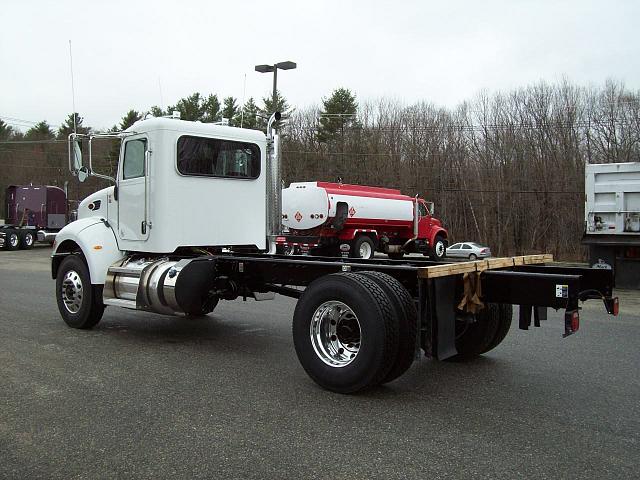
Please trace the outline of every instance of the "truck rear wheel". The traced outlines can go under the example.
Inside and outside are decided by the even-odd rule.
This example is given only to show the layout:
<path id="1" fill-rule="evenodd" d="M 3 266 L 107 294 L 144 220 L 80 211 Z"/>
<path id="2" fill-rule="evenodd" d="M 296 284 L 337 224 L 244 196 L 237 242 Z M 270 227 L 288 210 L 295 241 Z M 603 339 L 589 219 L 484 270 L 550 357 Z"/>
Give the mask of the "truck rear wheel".
<path id="1" fill-rule="evenodd" d="M 398 351 L 398 314 L 392 307 L 391 301 L 383 289 L 371 278 L 351 273 L 339 273 L 324 276 L 312 282 L 303 294 L 296 305 L 292 326 L 294 344 L 300 363 L 309 376 L 319 385 L 329 390 L 340 393 L 353 393 L 379 384 L 385 379 L 391 368 Z"/>
<path id="2" fill-rule="evenodd" d="M 505 316 L 505 310 L 500 308 L 499 304 L 486 304 L 485 308 L 475 315 L 475 321 L 471 322 L 456 321 L 456 337 L 455 344 L 458 354 L 448 359 L 452 361 L 468 361 L 494 348 L 504 337 L 492 346 L 493 341 L 498 339 L 498 333 Z M 511 321 L 511 316 L 509 316 L 509 324 Z"/>
<path id="3" fill-rule="evenodd" d="M 20 248 L 23 249 L 29 249 L 33 247 L 35 240 L 35 236 L 33 231 L 27 230 L 23 231 L 20 240 Z"/>
<path id="4" fill-rule="evenodd" d="M 487 347 L 482 353 L 488 352 L 499 345 L 504 339 L 510 330 L 513 314 L 513 306 L 510 304 L 498 304 L 499 311 L 498 318 L 498 328 L 494 337 Z"/>
<path id="5" fill-rule="evenodd" d="M 395 278 L 387 274 L 380 272 L 373 272 L 365 271 L 357 274 L 371 278 L 383 289 L 392 302 L 393 306 L 398 313 L 398 351 L 395 359 L 392 364 L 391 368 L 381 383 L 385 383 L 393 381 L 402 375 L 409 369 L 413 362 L 415 357 L 415 353 L 417 329 L 417 313 L 413 299 L 405 287 Z"/>
<path id="6" fill-rule="evenodd" d="M 365 235 L 358 236 L 353 244 L 353 247 L 351 251 L 351 256 L 354 258 L 358 258 L 369 259 L 373 258 L 375 252 L 375 248 L 373 240 L 369 236 Z"/>
<path id="7" fill-rule="evenodd" d="M 96 325 L 102 317 L 105 307 L 102 302 L 102 285 L 92 285 L 86 263 L 80 255 L 72 254 L 63 259 L 58 270 L 56 278 L 56 299 L 61 316 L 67 325 L 73 328 L 88 329 Z"/>

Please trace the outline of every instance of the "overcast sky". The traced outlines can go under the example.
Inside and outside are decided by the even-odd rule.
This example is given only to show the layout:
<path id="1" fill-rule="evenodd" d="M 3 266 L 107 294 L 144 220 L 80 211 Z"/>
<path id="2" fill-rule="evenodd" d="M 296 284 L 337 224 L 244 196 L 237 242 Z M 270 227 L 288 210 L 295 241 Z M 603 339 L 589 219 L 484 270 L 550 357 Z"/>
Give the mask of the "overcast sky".
<path id="1" fill-rule="evenodd" d="M 480 89 L 507 90 L 543 80 L 553 82 L 565 77 L 580 85 L 601 85 L 608 77 L 620 80 L 633 90 L 640 88 L 639 36 L 640 2 L 630 0 L 432 1 L 428 0 L 364 1 L 177 1 L 52 1 L 4 0 L 0 12 L 0 117 L 60 124 L 72 110 L 68 40 L 72 40 L 76 109 L 91 127 L 110 128 L 131 108 L 146 112 L 152 105 L 166 106 L 196 91 L 224 96 L 261 98 L 270 93 L 272 75 L 254 72 L 254 65 L 289 60 L 298 63 L 298 69 L 279 73 L 278 86 L 291 105 L 302 107 L 317 104 L 336 87 L 348 87 L 362 100 L 391 97 L 407 103 L 424 100 L 449 107 L 474 96 Z"/>

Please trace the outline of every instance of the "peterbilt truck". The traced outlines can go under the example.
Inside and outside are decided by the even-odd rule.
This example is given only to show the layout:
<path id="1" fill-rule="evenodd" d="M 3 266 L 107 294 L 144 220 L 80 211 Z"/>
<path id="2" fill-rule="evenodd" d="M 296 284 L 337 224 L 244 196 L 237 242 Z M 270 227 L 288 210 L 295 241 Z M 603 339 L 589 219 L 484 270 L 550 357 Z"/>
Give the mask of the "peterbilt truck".
<path id="1" fill-rule="evenodd" d="M 640 289 L 640 162 L 626 162 L 624 163 L 590 164 L 585 165 L 585 229 L 582 243 L 589 247 L 589 260 L 591 265 L 597 268 L 609 268 L 613 270 L 616 287 Z"/>
<path id="2" fill-rule="evenodd" d="M 419 258 L 373 259 L 277 256 L 275 239 L 282 234 L 282 219 L 279 136 L 273 126 L 280 116 L 276 112 L 269 120 L 266 132 L 166 118 L 147 118 L 114 136 L 122 141 L 114 185 L 90 195 L 80 203 L 77 220 L 68 225 L 57 235 L 52 256 L 52 276 L 55 280 L 55 296 L 61 317 L 70 328 L 87 329 L 99 323 L 107 306 L 178 316 L 203 316 L 213 311 L 221 300 L 268 301 L 278 294 L 297 299 L 292 325 L 294 349 L 303 368 L 318 385 L 335 392 L 351 393 L 391 381 L 402 375 L 420 354 L 436 359 L 470 359 L 492 350 L 502 342 L 512 323 L 512 304 L 519 305 L 519 328 L 541 325 L 548 307 L 564 310 L 564 336 L 571 335 L 579 329 L 579 301 L 602 299 L 608 313 L 617 314 L 617 299 L 612 294 L 610 270 L 554 266 L 549 255 L 531 255 L 452 264 Z M 81 182 L 89 175 L 102 175 L 92 169 L 91 146 L 97 135 L 70 135 L 69 166 Z"/>
<path id="3" fill-rule="evenodd" d="M 312 252 L 320 252 L 328 256 L 337 256 L 345 251 L 355 258 L 372 259 L 376 250 L 385 253 L 392 259 L 400 259 L 407 253 L 418 252 L 437 260 L 443 259 L 446 252 L 448 234 L 440 221 L 433 216 L 433 204 L 418 197 L 414 198 L 404 195 L 397 189 L 324 182 L 295 182 L 283 190 L 282 194 L 284 235 L 276 239 L 280 251 L 289 254 Z"/>
<path id="4" fill-rule="evenodd" d="M 66 225 L 68 217 L 68 210 L 67 197 L 64 190 L 56 186 L 34 185 L 10 185 L 5 191 L 6 203 L 7 223 L 0 226 L 0 247 L 7 250 L 28 249 L 32 247 L 36 241 L 43 241 L 51 243 L 58 231 Z"/>

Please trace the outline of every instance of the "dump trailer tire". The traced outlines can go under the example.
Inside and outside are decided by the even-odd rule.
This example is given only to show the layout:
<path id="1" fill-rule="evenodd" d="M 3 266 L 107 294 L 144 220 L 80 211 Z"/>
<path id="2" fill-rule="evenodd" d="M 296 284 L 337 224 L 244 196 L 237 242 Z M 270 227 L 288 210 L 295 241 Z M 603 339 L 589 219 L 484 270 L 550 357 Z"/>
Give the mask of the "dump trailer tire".
<path id="1" fill-rule="evenodd" d="M 365 235 L 359 235 L 353 243 L 353 246 L 351 250 L 351 258 L 357 258 L 370 259 L 374 257 L 375 251 L 375 246 L 373 240 L 369 236 Z"/>
<path id="2" fill-rule="evenodd" d="M 23 249 L 28 249 L 32 248 L 35 242 L 35 238 L 34 231 L 29 230 L 25 230 L 24 232 L 23 230 L 20 240 L 20 248 Z"/>
<path id="3" fill-rule="evenodd" d="M 20 245 L 20 238 L 16 230 L 10 230 L 6 233 L 5 242 L 5 249 L 12 251 L 18 249 Z"/>
<path id="4" fill-rule="evenodd" d="M 398 351 L 398 313 L 392 308 L 391 301 L 383 289 L 372 279 L 354 273 L 335 273 L 318 278 L 308 286 L 298 301 L 294 313 L 292 330 L 295 349 L 300 363 L 309 376 L 319 385 L 326 389 L 340 393 L 354 393 L 379 384 L 383 381 L 391 368 Z"/>
<path id="5" fill-rule="evenodd" d="M 72 328 L 89 329 L 96 325 L 102 317 L 105 307 L 102 301 L 102 285 L 92 285 L 88 269 L 83 257 L 73 253 L 62 260 L 56 276 L 56 297 L 59 311 L 66 324 Z"/>
<path id="6" fill-rule="evenodd" d="M 504 340 L 510 329 L 512 323 L 513 311 L 513 306 L 510 304 L 498 304 L 499 311 L 498 316 L 498 327 L 494 337 L 487 347 L 482 353 L 485 353 L 495 348 Z"/>
<path id="7" fill-rule="evenodd" d="M 456 337 L 455 344 L 458 354 L 446 360 L 452 361 L 465 361 L 472 360 L 490 349 L 489 347 L 496 337 L 499 329 L 501 310 L 499 304 L 486 304 L 484 309 L 476 314 L 476 322 L 470 323 L 456 322 Z"/>
<path id="8" fill-rule="evenodd" d="M 392 301 L 395 309 L 399 312 L 398 317 L 399 322 L 398 337 L 398 351 L 395 359 L 392 364 L 391 368 L 381 383 L 388 383 L 398 378 L 406 372 L 411 366 L 415 357 L 415 353 L 417 329 L 417 313 L 414 301 L 406 288 L 395 278 L 385 273 L 372 271 L 358 272 L 358 274 L 371 278 L 384 290 Z"/>
<path id="9" fill-rule="evenodd" d="M 436 235 L 430 254 L 430 258 L 435 261 L 439 261 L 444 259 L 446 255 L 446 241 L 442 235 Z"/>

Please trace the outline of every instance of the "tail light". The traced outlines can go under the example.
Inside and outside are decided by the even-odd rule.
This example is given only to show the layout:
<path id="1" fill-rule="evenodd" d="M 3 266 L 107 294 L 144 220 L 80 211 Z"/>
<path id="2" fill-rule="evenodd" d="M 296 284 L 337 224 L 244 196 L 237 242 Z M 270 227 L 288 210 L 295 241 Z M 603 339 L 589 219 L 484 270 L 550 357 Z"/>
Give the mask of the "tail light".
<path id="1" fill-rule="evenodd" d="M 614 297 L 612 298 L 606 298 L 604 299 L 605 307 L 608 313 L 617 316 L 619 311 L 619 302 L 618 297 Z"/>
<path id="2" fill-rule="evenodd" d="M 565 312 L 565 332 L 563 337 L 566 337 L 578 331 L 579 329 L 579 314 L 578 310 L 569 311 Z"/>
<path id="3" fill-rule="evenodd" d="M 278 236 L 280 237 L 276 237 L 276 242 L 279 243 L 284 243 L 286 242 L 286 238 L 284 237 Z"/>
<path id="4" fill-rule="evenodd" d="M 487 253 L 488 251 L 488 249 L 486 248 L 482 248 L 484 249 L 481 249 L 480 253 Z"/>

